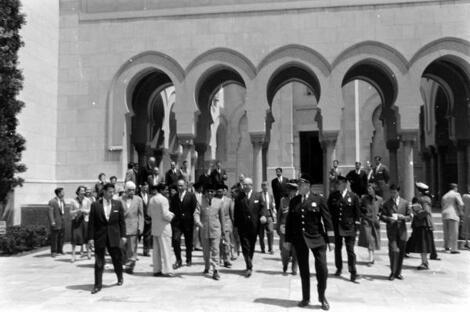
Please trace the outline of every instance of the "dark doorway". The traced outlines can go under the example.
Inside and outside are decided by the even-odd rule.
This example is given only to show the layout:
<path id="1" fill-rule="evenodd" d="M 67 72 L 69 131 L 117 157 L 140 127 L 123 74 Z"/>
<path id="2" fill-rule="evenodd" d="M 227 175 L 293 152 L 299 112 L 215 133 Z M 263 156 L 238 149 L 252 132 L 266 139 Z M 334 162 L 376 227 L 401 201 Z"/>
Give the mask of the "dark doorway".
<path id="1" fill-rule="evenodd" d="M 319 131 L 309 131 L 307 132 L 299 132 L 300 140 L 300 154 L 301 158 L 300 160 L 301 172 L 309 174 L 313 180 L 313 184 L 323 184 L 323 153 L 321 145 L 319 139 Z"/>

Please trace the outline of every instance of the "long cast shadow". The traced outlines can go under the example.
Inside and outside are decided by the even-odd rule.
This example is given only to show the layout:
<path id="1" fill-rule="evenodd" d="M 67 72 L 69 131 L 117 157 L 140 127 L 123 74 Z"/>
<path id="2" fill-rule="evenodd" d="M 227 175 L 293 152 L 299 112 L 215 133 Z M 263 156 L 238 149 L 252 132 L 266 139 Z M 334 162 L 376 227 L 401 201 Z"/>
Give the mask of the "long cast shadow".
<path id="1" fill-rule="evenodd" d="M 269 298 L 257 298 L 253 301 L 256 303 L 260 303 L 261 304 L 278 306 L 284 308 L 292 308 L 297 307 L 298 301 L 285 299 Z M 320 305 L 310 305 L 304 308 L 311 309 L 320 309 Z"/>
<path id="2" fill-rule="evenodd" d="M 66 289 L 75 290 L 91 291 L 93 288 L 93 284 L 81 284 L 77 285 L 72 285 L 66 286 Z M 103 285 L 102 288 L 108 288 L 112 286 L 115 286 L 115 284 L 111 284 L 113 285 Z"/>

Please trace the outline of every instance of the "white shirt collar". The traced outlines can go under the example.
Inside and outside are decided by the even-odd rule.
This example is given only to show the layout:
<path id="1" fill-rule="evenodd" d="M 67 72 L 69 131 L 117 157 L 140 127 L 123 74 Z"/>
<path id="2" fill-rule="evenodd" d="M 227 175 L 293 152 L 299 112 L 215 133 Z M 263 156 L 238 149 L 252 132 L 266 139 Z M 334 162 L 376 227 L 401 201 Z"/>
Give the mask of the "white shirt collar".
<path id="1" fill-rule="evenodd" d="M 345 198 L 347 194 L 348 191 L 347 188 L 342 192 L 342 197 Z"/>

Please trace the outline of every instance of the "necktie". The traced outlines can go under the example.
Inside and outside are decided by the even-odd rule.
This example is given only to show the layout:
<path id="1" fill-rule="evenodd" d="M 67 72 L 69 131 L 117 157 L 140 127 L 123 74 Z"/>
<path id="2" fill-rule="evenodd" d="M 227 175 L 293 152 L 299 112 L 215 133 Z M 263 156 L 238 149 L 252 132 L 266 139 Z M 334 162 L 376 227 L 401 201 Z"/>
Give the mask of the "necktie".
<path id="1" fill-rule="evenodd" d="M 64 213 L 64 209 L 63 202 L 61 199 L 59 203 L 60 203 L 60 209 L 62 216 Z"/>

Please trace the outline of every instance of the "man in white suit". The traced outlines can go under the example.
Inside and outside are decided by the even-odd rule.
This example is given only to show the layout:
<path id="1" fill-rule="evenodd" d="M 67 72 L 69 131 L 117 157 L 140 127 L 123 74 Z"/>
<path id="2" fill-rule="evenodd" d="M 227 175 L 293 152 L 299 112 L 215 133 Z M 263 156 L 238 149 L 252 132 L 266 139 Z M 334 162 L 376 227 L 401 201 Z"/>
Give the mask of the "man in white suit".
<path id="1" fill-rule="evenodd" d="M 126 267 L 125 269 L 127 273 L 132 274 L 134 269 L 137 256 L 138 237 L 143 233 L 144 223 L 143 200 L 139 196 L 135 196 L 136 186 L 132 181 L 127 181 L 125 185 L 125 193 L 121 198 L 122 205 L 124 209 L 124 214 L 126 226 L 126 233 L 127 241 L 123 248 L 123 264 L 124 262 Z"/>
<path id="2" fill-rule="evenodd" d="M 149 203 L 148 210 L 152 220 L 153 253 L 153 275 L 156 276 L 173 277 L 172 255 L 171 244 L 172 234 L 171 221 L 175 215 L 169 210 L 169 202 L 167 198 L 162 195 L 167 187 L 163 184 L 161 184 L 152 187 L 152 190 L 156 189 L 156 195 L 152 197 Z"/>

